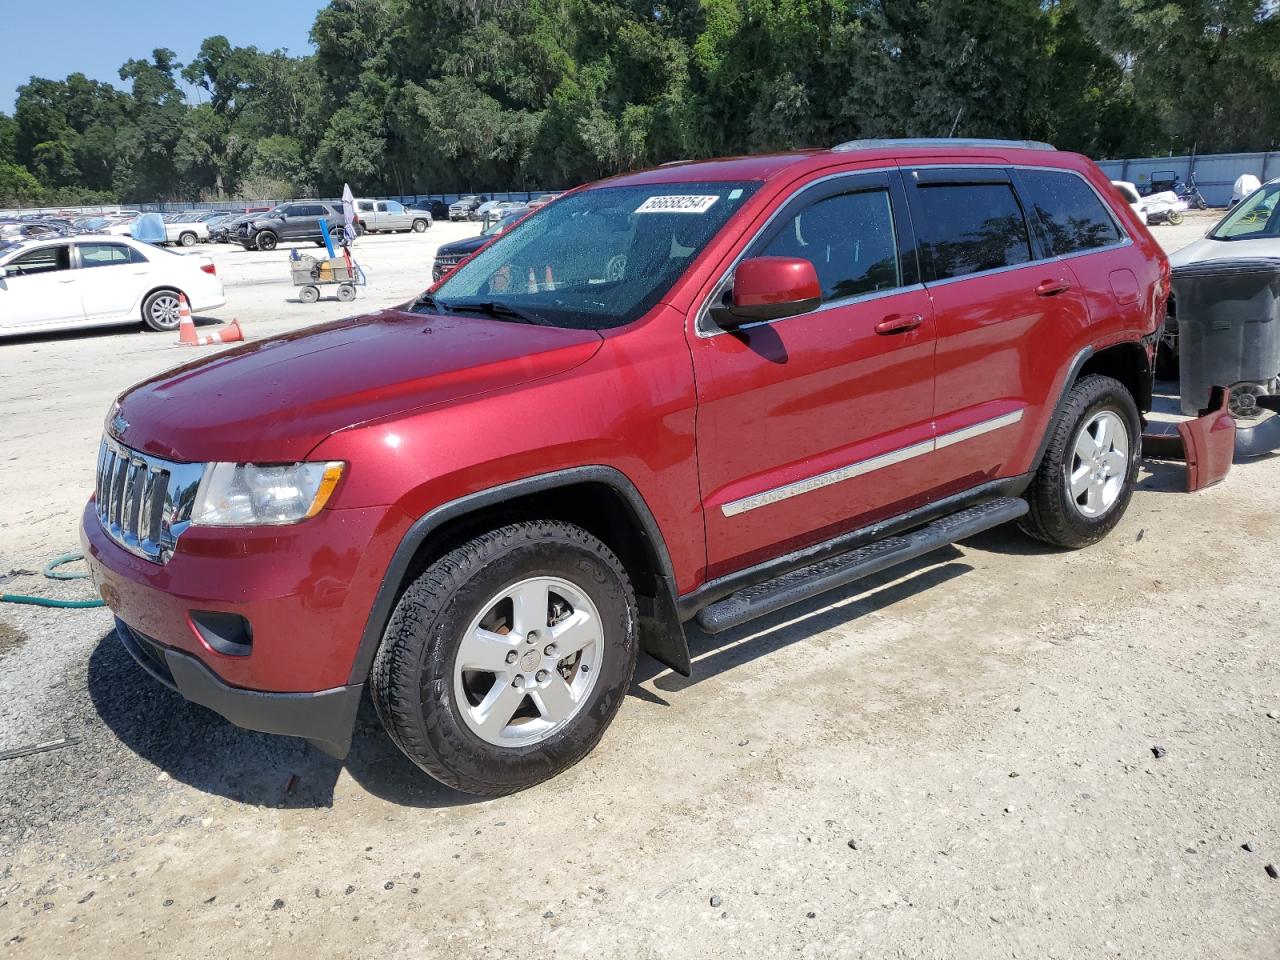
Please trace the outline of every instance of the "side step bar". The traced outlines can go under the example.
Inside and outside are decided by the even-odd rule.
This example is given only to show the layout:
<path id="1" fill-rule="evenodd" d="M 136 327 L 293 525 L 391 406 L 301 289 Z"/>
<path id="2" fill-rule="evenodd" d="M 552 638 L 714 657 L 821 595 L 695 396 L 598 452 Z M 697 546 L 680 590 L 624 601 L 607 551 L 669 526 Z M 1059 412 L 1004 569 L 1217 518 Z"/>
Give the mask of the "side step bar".
<path id="1" fill-rule="evenodd" d="M 1005 497 L 991 500 L 946 516 L 908 533 L 888 537 L 853 550 L 794 570 L 775 578 L 745 588 L 704 608 L 695 618 L 707 633 L 717 633 L 921 556 L 947 545 L 1016 519 L 1028 513 L 1028 504 L 1021 498 Z"/>

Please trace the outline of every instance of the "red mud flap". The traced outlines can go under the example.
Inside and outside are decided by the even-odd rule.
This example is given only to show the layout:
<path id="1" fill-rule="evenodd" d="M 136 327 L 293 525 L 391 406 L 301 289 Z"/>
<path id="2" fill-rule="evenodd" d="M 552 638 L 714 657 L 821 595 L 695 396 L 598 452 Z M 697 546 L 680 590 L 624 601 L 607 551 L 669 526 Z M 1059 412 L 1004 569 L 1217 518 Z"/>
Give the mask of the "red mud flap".
<path id="1" fill-rule="evenodd" d="M 1175 423 L 1148 424 L 1148 433 L 1142 435 L 1144 454 L 1154 459 L 1185 461 L 1187 466 L 1187 493 L 1196 491 L 1223 480 L 1230 469 L 1235 452 L 1236 428 L 1234 419 L 1228 411 L 1229 389 L 1215 386 L 1211 388 L 1208 407 L 1201 410 L 1197 419 Z"/>

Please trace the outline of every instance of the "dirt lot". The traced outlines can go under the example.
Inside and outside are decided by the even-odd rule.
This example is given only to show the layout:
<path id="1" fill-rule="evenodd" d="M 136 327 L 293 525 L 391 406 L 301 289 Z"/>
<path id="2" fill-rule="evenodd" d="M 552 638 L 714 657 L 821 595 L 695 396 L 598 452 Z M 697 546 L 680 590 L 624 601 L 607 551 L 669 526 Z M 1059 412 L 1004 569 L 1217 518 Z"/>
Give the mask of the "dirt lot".
<path id="1" fill-rule="evenodd" d="M 55 752 L 0 763 L 0 942 L 11 957 L 198 956 L 574 957 L 1267 958 L 1280 957 L 1280 884 L 1263 870 L 1280 859 L 1280 668 L 1276 653 L 1280 528 L 1280 465 L 1271 460 L 1237 466 L 1224 485 L 1193 496 L 1178 493 L 1179 469 L 1151 463 L 1124 523 L 1103 545 L 1071 555 L 1042 550 L 1011 531 L 990 532 L 910 568 L 718 638 L 694 637 L 695 678 L 687 682 L 642 659 L 632 695 L 597 751 L 569 774 L 515 797 L 476 803 L 420 777 L 366 718 L 345 765 L 296 742 L 243 732 L 149 681 L 113 639 L 107 613 L 0 606 L 0 750 L 69 735 L 80 742 Z M 167 336 L 115 331 L 0 345 L 0 576 L 70 549 L 109 400 L 129 383 L 190 356 Z M 341 304 L 292 304 L 282 254 L 215 253 L 232 302 L 216 318 L 239 317 L 254 338 L 351 312 Z M 370 272 L 369 307 L 403 300 L 421 288 L 435 243 L 463 229 L 440 224 L 426 237 L 371 238 L 359 251 Z M 89 588 L 20 575 L 1 589 L 87 597 Z M 1201 234 L 1207 220 L 1191 217 L 1183 227 L 1154 230 L 1171 249 Z"/>

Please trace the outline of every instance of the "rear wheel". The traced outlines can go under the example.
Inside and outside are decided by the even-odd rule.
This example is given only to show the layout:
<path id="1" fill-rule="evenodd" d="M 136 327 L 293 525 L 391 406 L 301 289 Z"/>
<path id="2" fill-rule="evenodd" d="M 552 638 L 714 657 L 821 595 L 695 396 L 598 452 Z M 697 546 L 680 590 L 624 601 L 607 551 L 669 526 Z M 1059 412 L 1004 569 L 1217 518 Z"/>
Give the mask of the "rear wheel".
<path id="1" fill-rule="evenodd" d="M 1079 548 L 1101 540 L 1118 524 L 1130 502 L 1137 477 L 1141 446 L 1141 425 L 1136 403 L 1127 389 L 1113 378 L 1090 374 L 1073 385 L 1061 415 L 1052 427 L 1048 446 L 1027 494 L 1030 510 L 1021 523 L 1022 530 L 1039 539 L 1064 548 Z"/>
<path id="2" fill-rule="evenodd" d="M 194 246 L 197 241 L 196 233 L 188 231 L 181 234 L 179 238 L 179 242 L 182 246 L 187 247 Z"/>
<path id="3" fill-rule="evenodd" d="M 299 293 L 299 298 L 303 303 L 312 304 L 317 302 L 320 297 L 320 292 L 317 287 L 311 285 L 307 285 L 300 288 Z"/>
<path id="4" fill-rule="evenodd" d="M 266 251 L 274 250 L 278 244 L 278 237 L 273 231 L 262 231 L 257 236 L 256 241 L 256 245 L 259 250 Z"/>
<path id="5" fill-rule="evenodd" d="M 337 290 L 337 297 L 340 302 L 352 302 L 356 297 L 356 292 L 355 287 L 349 284 L 341 284 Z"/>
<path id="6" fill-rule="evenodd" d="M 179 326 L 180 320 L 181 294 L 174 290 L 161 290 L 151 294 L 145 299 L 142 310 L 142 317 L 147 326 L 156 331 L 171 331 Z"/>
<path id="7" fill-rule="evenodd" d="M 453 788 L 494 797 L 526 788 L 570 768 L 593 748 L 616 713 L 630 683 L 637 652 L 635 595 L 623 567 L 609 548 L 579 527 L 553 520 L 513 524 L 479 536 L 436 561 L 404 591 L 388 625 L 370 676 L 374 705 L 391 738 L 420 768 Z"/>
<path id="8" fill-rule="evenodd" d="M 1182 223 L 1184 219 L 1184 216 L 1182 212 L 1178 210 L 1169 210 L 1167 217 L 1168 223 L 1172 225 L 1178 225 Z"/>

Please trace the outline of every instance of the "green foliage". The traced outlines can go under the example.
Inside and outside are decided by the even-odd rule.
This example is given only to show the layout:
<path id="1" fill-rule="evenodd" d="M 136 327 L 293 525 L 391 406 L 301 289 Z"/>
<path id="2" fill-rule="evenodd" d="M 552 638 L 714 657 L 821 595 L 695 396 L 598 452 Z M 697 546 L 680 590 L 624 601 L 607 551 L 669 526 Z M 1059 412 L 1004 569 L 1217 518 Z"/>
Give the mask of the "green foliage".
<path id="1" fill-rule="evenodd" d="M 346 181 L 359 193 L 403 193 L 563 186 L 674 159 L 830 144 L 859 136 L 948 135 L 1035 137 L 1096 156 L 1271 148 L 1280 132 L 1280 16 L 1271 0 L 756 0 L 331 0 L 311 26 L 314 55 L 298 57 L 209 37 L 185 67 L 163 47 L 122 66 L 128 92 L 73 74 L 62 81 L 34 78 L 21 88 L 13 118 L 0 115 L 0 165 L 9 194 L 81 189 L 110 191 L 123 200 L 338 193 Z"/>

